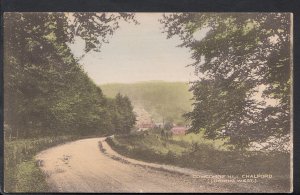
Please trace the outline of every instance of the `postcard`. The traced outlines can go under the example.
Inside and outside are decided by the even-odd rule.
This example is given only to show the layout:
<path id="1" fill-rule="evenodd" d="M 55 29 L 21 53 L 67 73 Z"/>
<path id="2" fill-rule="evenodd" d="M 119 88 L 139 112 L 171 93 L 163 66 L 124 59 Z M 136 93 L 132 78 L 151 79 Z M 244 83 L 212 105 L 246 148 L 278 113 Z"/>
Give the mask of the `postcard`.
<path id="1" fill-rule="evenodd" d="M 4 38 L 4 191 L 8 193 L 19 192 L 162 192 L 293 192 L 293 122 L 292 118 L 293 76 L 293 14 L 285 12 L 141 12 L 4 12 Z"/>

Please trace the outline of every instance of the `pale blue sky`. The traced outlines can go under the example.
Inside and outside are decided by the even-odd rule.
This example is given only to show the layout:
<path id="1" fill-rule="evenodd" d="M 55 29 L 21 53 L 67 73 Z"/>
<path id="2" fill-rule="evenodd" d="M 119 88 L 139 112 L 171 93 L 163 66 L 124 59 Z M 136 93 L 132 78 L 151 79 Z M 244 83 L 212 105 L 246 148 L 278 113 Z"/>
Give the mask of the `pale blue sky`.
<path id="1" fill-rule="evenodd" d="M 193 62 L 190 58 L 190 54 L 186 48 L 177 47 L 180 42 L 179 38 L 166 39 L 166 34 L 162 34 L 162 25 L 157 21 L 163 15 L 160 13 L 137 13 L 136 18 L 140 24 L 138 26 L 131 23 L 122 22 L 119 28 L 110 40 L 110 44 L 104 44 L 102 48 L 101 52 L 90 52 L 80 61 L 86 71 L 93 80 L 98 84 L 118 82 L 127 83 L 142 81 L 156 80 L 173 81 L 191 81 L 195 79 L 193 67 L 187 67 L 185 66 Z M 84 45 L 81 40 L 77 40 L 74 45 L 70 47 L 75 56 L 79 56 L 83 54 L 83 49 Z"/>

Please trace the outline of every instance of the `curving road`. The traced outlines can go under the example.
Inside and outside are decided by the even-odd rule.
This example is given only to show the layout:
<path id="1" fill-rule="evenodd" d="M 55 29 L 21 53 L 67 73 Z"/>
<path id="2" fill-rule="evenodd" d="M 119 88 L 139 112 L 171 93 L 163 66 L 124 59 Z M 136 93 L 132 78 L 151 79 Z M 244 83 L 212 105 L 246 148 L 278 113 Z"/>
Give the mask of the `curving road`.
<path id="1" fill-rule="evenodd" d="M 162 170 L 156 169 L 146 166 L 139 166 L 135 164 L 117 160 L 100 151 L 99 146 L 99 141 L 103 142 L 104 138 L 93 138 L 80 140 L 57 146 L 44 151 L 38 154 L 36 158 L 40 163 L 41 168 L 46 175 L 48 183 L 52 192 L 231 192 L 260 191 L 259 189 L 251 188 L 234 185 L 215 183 L 211 184 L 204 179 L 194 178 L 187 175 L 169 172 Z M 108 152 L 113 152 L 110 148 L 106 148 Z"/>

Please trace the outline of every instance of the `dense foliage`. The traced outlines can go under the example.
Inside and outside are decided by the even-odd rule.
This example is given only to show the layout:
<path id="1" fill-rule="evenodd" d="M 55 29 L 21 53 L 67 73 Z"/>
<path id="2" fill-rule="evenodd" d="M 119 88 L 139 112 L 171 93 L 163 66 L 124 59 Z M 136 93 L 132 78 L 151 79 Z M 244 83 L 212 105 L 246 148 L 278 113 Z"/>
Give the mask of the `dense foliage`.
<path id="1" fill-rule="evenodd" d="M 114 130 L 116 134 L 125 134 L 129 133 L 136 121 L 136 117 L 134 113 L 133 112 L 133 107 L 131 104 L 131 102 L 127 96 L 123 96 L 119 93 L 118 93 L 115 98 L 114 103 L 114 107 L 113 123 L 115 126 Z"/>
<path id="2" fill-rule="evenodd" d="M 100 88 L 93 83 L 84 71 L 70 51 L 68 45 L 74 41 L 74 37 L 79 37 L 86 41 L 85 52 L 93 51 L 98 51 L 118 27 L 118 22 L 122 19 L 126 21 L 134 21 L 134 15 L 123 13 L 117 14 L 93 13 L 4 13 L 4 121 L 6 125 L 5 132 L 5 136 L 22 137 L 32 137 L 48 135 L 71 134 L 77 134 L 84 135 L 109 133 L 113 131 L 115 127 L 112 117 L 114 113 L 113 105 L 110 102 L 103 94 Z M 125 114 L 132 114 L 132 108 L 128 107 Z"/>
<path id="3" fill-rule="evenodd" d="M 193 111 L 185 115 L 192 121 L 191 131 L 196 132 L 203 130 L 206 136 L 213 139 L 222 136 L 228 136 L 231 143 L 241 148 L 247 147 L 250 142 L 265 142 L 271 136 L 277 138 L 288 137 L 290 132 L 291 58 L 291 15 L 287 13 L 177 13 L 175 14 L 166 14 L 161 21 L 169 38 L 173 36 L 179 36 L 182 41 L 182 46 L 190 49 L 194 62 L 191 66 L 194 66 L 199 78 L 192 86 L 195 102 Z M 276 102 L 270 105 L 270 101 Z"/>

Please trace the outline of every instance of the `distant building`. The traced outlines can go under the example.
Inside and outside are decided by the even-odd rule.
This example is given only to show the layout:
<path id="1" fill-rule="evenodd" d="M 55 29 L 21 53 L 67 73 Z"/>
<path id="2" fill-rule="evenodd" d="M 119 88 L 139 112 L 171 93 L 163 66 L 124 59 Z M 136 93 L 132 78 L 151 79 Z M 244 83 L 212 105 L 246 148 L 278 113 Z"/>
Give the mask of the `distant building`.
<path id="1" fill-rule="evenodd" d="M 155 124 L 153 123 L 142 123 L 137 125 L 138 131 L 142 131 L 150 129 L 155 128 Z"/>
<path id="2" fill-rule="evenodd" d="M 177 127 L 173 127 L 171 130 L 171 131 L 173 134 L 174 135 L 182 135 L 186 133 L 188 129 L 187 127 L 181 126 L 175 126 Z"/>
<path id="3" fill-rule="evenodd" d="M 135 127 L 136 127 L 137 131 L 143 131 L 154 128 L 155 126 L 155 125 L 152 119 L 150 114 L 142 107 L 137 105 L 135 105 L 135 112 L 137 115 L 137 119 Z"/>
<path id="4" fill-rule="evenodd" d="M 164 126 L 164 124 L 162 123 L 155 123 L 155 127 L 158 128 L 163 128 Z"/>
<path id="5" fill-rule="evenodd" d="M 155 124 L 151 123 L 144 123 L 140 124 L 140 127 L 143 128 L 154 128 L 155 126 Z"/>

